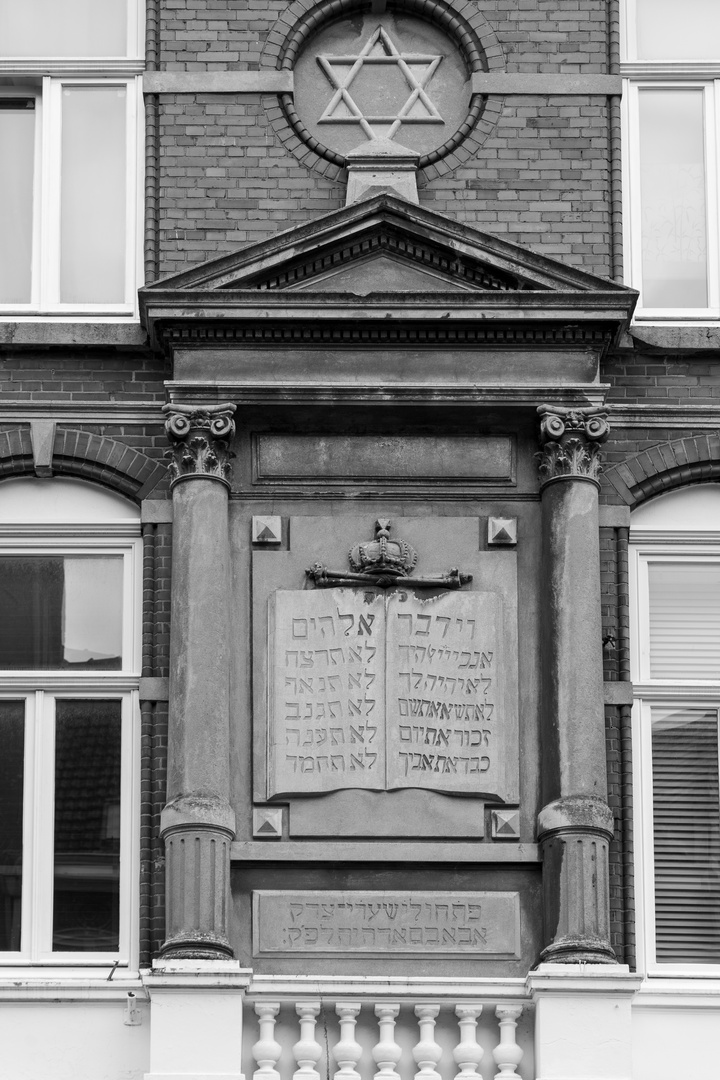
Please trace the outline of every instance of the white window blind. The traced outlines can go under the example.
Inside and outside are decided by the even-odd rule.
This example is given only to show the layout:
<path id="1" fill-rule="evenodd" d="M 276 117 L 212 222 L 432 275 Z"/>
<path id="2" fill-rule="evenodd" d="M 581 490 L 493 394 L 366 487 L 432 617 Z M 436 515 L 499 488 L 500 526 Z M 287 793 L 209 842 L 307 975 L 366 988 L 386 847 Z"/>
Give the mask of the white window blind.
<path id="1" fill-rule="evenodd" d="M 662 963 L 717 964 L 720 960 L 720 799 L 718 783 L 718 714 L 716 709 L 653 707 L 651 715 L 652 739 L 654 879 L 655 901 L 656 957 Z"/>
<path id="2" fill-rule="evenodd" d="M 648 565 L 650 674 L 653 679 L 676 680 L 720 680 L 720 563 L 694 561 L 690 563 L 653 561 Z"/>

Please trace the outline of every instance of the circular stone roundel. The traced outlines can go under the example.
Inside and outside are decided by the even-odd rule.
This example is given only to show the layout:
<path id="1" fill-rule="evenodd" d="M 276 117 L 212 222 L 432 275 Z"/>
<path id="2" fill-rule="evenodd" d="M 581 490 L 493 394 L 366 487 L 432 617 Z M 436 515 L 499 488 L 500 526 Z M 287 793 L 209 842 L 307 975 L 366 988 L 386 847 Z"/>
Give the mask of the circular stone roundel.
<path id="1" fill-rule="evenodd" d="M 397 12 L 379 14 L 356 12 L 322 28 L 307 41 L 294 66 L 295 110 L 305 129 L 317 142 L 344 157 L 349 151 L 372 139 L 390 139 L 424 156 L 447 143 L 469 115 L 472 94 L 469 71 L 459 47 L 441 30 L 415 16 Z"/>

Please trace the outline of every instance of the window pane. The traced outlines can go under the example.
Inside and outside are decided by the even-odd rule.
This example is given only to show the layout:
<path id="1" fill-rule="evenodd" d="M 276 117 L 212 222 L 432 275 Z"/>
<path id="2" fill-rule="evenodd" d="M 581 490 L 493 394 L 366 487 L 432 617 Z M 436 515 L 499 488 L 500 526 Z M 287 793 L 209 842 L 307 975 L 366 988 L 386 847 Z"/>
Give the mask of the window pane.
<path id="1" fill-rule="evenodd" d="M 716 563 L 702 563 L 654 562 L 649 564 L 649 610 L 650 678 L 720 680 L 720 565 Z"/>
<path id="2" fill-rule="evenodd" d="M 123 557 L 2 556 L 0 563 L 0 669 L 87 669 L 116 670 L 122 667 L 122 593 Z"/>
<path id="3" fill-rule="evenodd" d="M 111 57 L 127 55 L 127 0 L 0 0 L 0 54 L 7 57 L 20 56 L 42 57 L 49 56 L 104 56 Z"/>
<path id="4" fill-rule="evenodd" d="M 119 304 L 125 301 L 126 153 L 126 88 L 121 86 L 66 86 L 63 90 L 62 123 L 60 298 L 63 303 Z"/>
<path id="5" fill-rule="evenodd" d="M 657 961 L 670 963 L 720 963 L 720 797 L 718 785 L 718 720 L 716 710 L 652 708 L 653 808 L 656 939 Z"/>
<path id="6" fill-rule="evenodd" d="M 658 308 L 702 308 L 708 305 L 703 91 L 699 90 L 641 90 L 639 96 L 641 228 L 642 236 L 642 289 L 644 306 Z"/>
<path id="7" fill-rule="evenodd" d="M 0 700 L 0 825 L 0 951 L 16 951 L 20 950 L 23 828 L 24 701 Z"/>
<path id="8" fill-rule="evenodd" d="M 121 702 L 117 700 L 83 700 L 57 699 L 56 704 L 56 754 L 55 777 L 53 938 L 53 951 L 116 951 L 119 946 L 120 790 L 121 754 Z"/>
<path id="9" fill-rule="evenodd" d="M 668 59 L 711 59 L 720 60 L 720 6 L 716 0 L 661 0 L 636 0 L 638 59 L 653 60 Z"/>
<path id="10" fill-rule="evenodd" d="M 34 103 L 32 99 L 0 99 L 0 225 L 0 303 L 28 303 L 31 299 L 32 226 L 35 120 Z"/>

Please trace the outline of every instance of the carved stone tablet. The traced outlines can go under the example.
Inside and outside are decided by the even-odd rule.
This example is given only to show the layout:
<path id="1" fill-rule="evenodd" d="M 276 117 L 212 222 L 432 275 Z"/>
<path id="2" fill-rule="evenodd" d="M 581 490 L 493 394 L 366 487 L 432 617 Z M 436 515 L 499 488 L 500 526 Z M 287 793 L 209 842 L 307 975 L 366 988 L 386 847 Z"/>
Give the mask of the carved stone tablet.
<path id="1" fill-rule="evenodd" d="M 500 596 L 492 592 L 444 592 L 431 598 L 415 594 L 410 588 L 384 593 L 374 589 L 337 589 L 277 592 L 270 598 L 268 776 L 268 796 L 321 793 L 346 788 L 385 790 L 414 788 L 514 802 L 517 798 L 517 726 L 515 710 L 506 706 L 506 682 L 509 677 Z"/>
<path id="2" fill-rule="evenodd" d="M 385 597 L 375 590 L 336 589 L 325 591 L 277 591 L 271 599 L 269 619 L 271 672 L 269 687 L 268 793 L 318 793 L 348 787 L 379 789 L 385 788 L 384 685 L 385 657 Z"/>
<path id="3" fill-rule="evenodd" d="M 261 890 L 253 893 L 253 956 L 291 957 L 300 955 L 379 956 L 390 954 L 449 957 L 515 959 L 520 957 L 519 895 L 515 892 L 388 892 L 376 891 L 298 892 Z"/>
<path id="4" fill-rule="evenodd" d="M 426 599 L 404 590 L 390 595 L 387 610 L 386 699 L 387 788 L 420 787 L 448 793 L 504 795 L 503 756 L 505 748 L 502 731 L 495 731 L 503 715 L 500 686 L 497 677 L 501 644 L 499 632 L 499 599 L 494 593 L 449 593 Z"/>

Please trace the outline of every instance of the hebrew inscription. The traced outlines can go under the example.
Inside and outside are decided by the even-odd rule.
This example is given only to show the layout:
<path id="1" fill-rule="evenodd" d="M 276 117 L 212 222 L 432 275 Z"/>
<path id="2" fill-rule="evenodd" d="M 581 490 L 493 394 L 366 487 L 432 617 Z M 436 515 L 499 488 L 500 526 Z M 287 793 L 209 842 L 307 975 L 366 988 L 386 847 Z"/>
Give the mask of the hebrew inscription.
<path id="1" fill-rule="evenodd" d="M 383 595 L 377 592 L 339 589 L 313 592 L 278 591 L 271 600 L 270 619 L 271 639 L 274 646 L 270 709 L 269 776 L 271 792 L 324 792 L 346 787 L 385 788 L 384 678 L 385 630 L 385 608 Z"/>
<path id="2" fill-rule="evenodd" d="M 509 800 L 504 779 L 508 754 L 517 754 L 512 726 L 505 717 L 500 597 L 493 593 L 446 593 L 425 599 L 403 589 L 390 593 L 343 588 L 318 591 L 277 591 L 270 599 L 268 794 L 312 794 L 353 787 L 381 790 L 425 788 L 449 794 L 494 796 Z"/>
<path id="3" fill-rule="evenodd" d="M 253 893 L 253 932 L 255 956 L 338 955 L 383 955 L 390 954 L 482 957 L 515 959 L 520 955 L 518 894 L 513 892 L 455 893 L 423 892 L 290 892 L 261 890 Z"/>
<path id="4" fill-rule="evenodd" d="M 493 594 L 471 593 L 441 596 L 427 602 L 408 593 L 396 593 L 389 598 L 387 617 L 387 785 L 389 789 L 412 786 L 465 794 L 495 790 L 498 748 L 494 730 L 497 718 L 498 597 Z"/>

